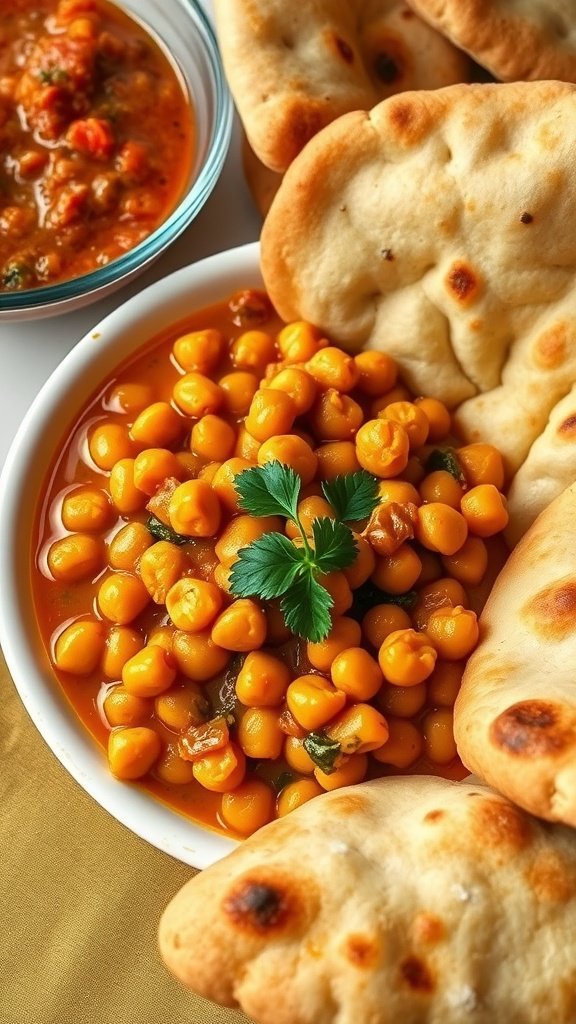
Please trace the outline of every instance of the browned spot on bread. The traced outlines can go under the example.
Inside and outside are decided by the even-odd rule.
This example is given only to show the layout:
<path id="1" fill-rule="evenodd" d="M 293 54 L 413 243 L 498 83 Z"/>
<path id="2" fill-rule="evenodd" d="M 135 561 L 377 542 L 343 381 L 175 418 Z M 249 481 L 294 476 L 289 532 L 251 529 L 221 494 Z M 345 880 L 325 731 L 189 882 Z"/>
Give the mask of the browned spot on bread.
<path id="1" fill-rule="evenodd" d="M 525 872 L 525 877 L 529 888 L 534 894 L 537 900 L 541 902 L 564 904 L 576 894 L 576 865 L 568 862 L 553 850 L 546 850 L 539 853 L 534 861 Z"/>
<path id="2" fill-rule="evenodd" d="M 361 794 L 351 793 L 339 794 L 332 800 L 332 810 L 336 815 L 362 813 L 366 811 L 366 801 Z"/>
<path id="3" fill-rule="evenodd" d="M 300 887 L 296 882 L 279 871 L 263 870 L 241 877 L 228 892 L 222 902 L 223 910 L 231 921 L 242 931 L 265 935 L 291 932 L 302 922 L 309 912 L 314 913 L 316 900 L 312 881 Z"/>
<path id="4" fill-rule="evenodd" d="M 414 12 L 410 9 L 406 8 L 402 10 L 401 15 L 402 19 L 407 20 L 409 20 L 415 17 L 415 16 Z"/>
<path id="5" fill-rule="evenodd" d="M 421 994 L 428 994 L 433 992 L 435 987 L 434 980 L 425 962 L 417 956 L 412 955 L 406 958 L 400 965 L 400 972 L 403 980 L 413 992 Z"/>
<path id="6" fill-rule="evenodd" d="M 463 261 L 459 261 L 454 264 L 448 274 L 446 280 L 447 287 L 455 298 L 463 305 L 467 305 L 471 303 L 477 298 L 480 288 L 480 281 L 475 271 L 470 265 Z"/>
<path id="7" fill-rule="evenodd" d="M 312 103 L 310 99 L 302 100 L 295 98 L 286 108 L 286 123 L 285 127 L 286 141 L 290 143 L 290 148 L 294 155 L 302 149 L 307 142 L 327 123 L 327 114 L 321 102 Z"/>
<path id="8" fill-rule="evenodd" d="M 412 932 L 413 938 L 416 943 L 435 944 L 442 940 L 445 936 L 445 927 L 443 923 L 437 916 L 426 911 L 421 911 L 414 919 L 412 927 Z"/>
<path id="9" fill-rule="evenodd" d="M 521 222 L 525 225 L 528 225 L 532 223 L 534 219 L 533 215 L 528 212 L 524 212 L 520 218 Z"/>
<path id="10" fill-rule="evenodd" d="M 354 52 L 348 43 L 338 36 L 334 36 L 334 42 L 336 51 L 343 59 L 348 64 L 352 64 L 354 61 Z"/>
<path id="11" fill-rule="evenodd" d="M 565 360 L 568 346 L 568 341 L 566 325 L 562 323 L 558 323 L 542 334 L 535 343 L 533 353 L 536 364 L 544 369 L 554 369 L 562 365 Z"/>
<path id="12" fill-rule="evenodd" d="M 469 327 L 471 331 L 476 332 L 482 329 L 484 324 L 483 320 L 478 318 L 473 320 L 469 322 Z"/>
<path id="13" fill-rule="evenodd" d="M 398 141 L 405 146 L 411 146 L 420 143 L 428 132 L 430 125 L 430 116 L 422 100 L 415 93 L 410 96 L 402 95 L 391 98 L 387 109 L 388 119 L 393 133 Z"/>
<path id="14" fill-rule="evenodd" d="M 562 440 L 571 440 L 574 435 L 576 435 L 576 414 L 572 414 L 563 421 L 558 428 L 557 432 Z"/>
<path id="15" fill-rule="evenodd" d="M 551 641 L 559 641 L 576 632 L 576 581 L 569 580 L 564 582 L 551 584 L 535 595 L 521 610 L 521 616 L 525 618 L 529 624 L 531 629 L 544 639 Z"/>
<path id="16" fill-rule="evenodd" d="M 493 797 L 486 797 L 471 806 L 470 812 L 472 816 L 472 828 L 477 835 L 483 849 L 496 852 L 505 847 L 509 852 L 522 850 L 530 841 L 532 836 L 532 829 L 529 819 L 525 813 L 513 804 Z"/>
<path id="17" fill-rule="evenodd" d="M 402 77 L 403 71 L 402 65 L 397 55 L 394 55 L 384 50 L 375 56 L 374 61 L 374 69 L 378 78 L 385 83 L 390 84 L 398 80 Z"/>
<path id="18" fill-rule="evenodd" d="M 555 705 L 544 701 L 535 700 L 519 702 L 498 716 L 491 725 L 490 738 L 494 744 L 510 753 L 527 758 L 546 755 L 562 750 L 574 737 L 573 730 L 567 730 L 561 722 L 559 712 Z"/>
<path id="19" fill-rule="evenodd" d="M 378 941 L 373 937 L 360 934 L 351 934 L 345 939 L 344 953 L 351 963 L 360 968 L 367 968 L 373 966 L 378 957 L 379 949 Z"/>

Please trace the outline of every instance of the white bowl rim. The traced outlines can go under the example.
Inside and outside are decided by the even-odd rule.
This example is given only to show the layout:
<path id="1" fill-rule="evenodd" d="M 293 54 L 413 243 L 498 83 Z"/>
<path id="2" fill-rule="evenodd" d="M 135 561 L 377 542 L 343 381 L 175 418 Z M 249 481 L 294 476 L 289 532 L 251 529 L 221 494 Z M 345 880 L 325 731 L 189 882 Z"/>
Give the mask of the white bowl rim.
<path id="1" fill-rule="evenodd" d="M 46 743 L 72 777 L 111 815 L 147 842 L 184 863 L 201 869 L 213 863 L 236 847 L 236 841 L 193 822 L 134 785 L 116 781 L 108 771 L 100 749 L 87 730 L 78 721 L 53 679 L 49 682 L 33 651 L 41 646 L 34 616 L 30 616 L 31 580 L 28 563 L 24 568 L 14 542 L 0 544 L 0 644 L 17 690 L 27 712 Z M 95 353 L 110 353 L 133 320 L 143 323 L 159 306 L 166 311 L 166 327 L 175 319 L 170 313 L 176 298 L 188 300 L 191 313 L 224 298 L 238 288 L 262 285 L 259 261 L 259 244 L 255 242 L 218 253 L 187 266 L 159 280 L 124 302 L 92 329 L 73 348 L 53 372 L 31 404 L 10 447 L 0 479 L 0 519 L 6 537 L 18 537 L 23 503 L 30 497 L 30 472 L 38 446 L 44 436 L 64 394 L 70 394 L 73 385 L 89 372 Z M 143 333 L 140 344 L 145 345 L 152 335 Z M 25 547 L 29 560 L 30 538 L 25 537 Z M 139 343 L 130 347 L 135 354 Z"/>

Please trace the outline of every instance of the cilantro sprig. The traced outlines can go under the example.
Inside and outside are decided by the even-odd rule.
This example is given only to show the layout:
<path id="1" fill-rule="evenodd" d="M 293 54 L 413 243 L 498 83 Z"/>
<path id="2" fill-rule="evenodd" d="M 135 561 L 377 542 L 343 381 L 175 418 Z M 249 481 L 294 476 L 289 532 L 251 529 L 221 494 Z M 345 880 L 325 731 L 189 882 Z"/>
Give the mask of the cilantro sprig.
<path id="1" fill-rule="evenodd" d="M 313 642 L 319 642 L 327 636 L 331 627 L 330 611 L 334 602 L 328 591 L 318 580 L 322 575 L 343 569 L 354 562 L 358 550 L 352 531 L 343 520 L 354 521 L 367 517 L 378 502 L 376 479 L 364 471 L 340 477 L 323 485 L 323 492 L 338 518 L 318 517 L 312 521 L 312 536 L 307 535 L 298 514 L 301 481 L 293 469 L 277 461 L 271 461 L 262 466 L 245 470 L 235 478 L 234 486 L 239 496 L 238 507 L 254 516 L 281 516 L 294 522 L 300 535 L 298 546 L 280 532 L 270 532 L 239 550 L 230 575 L 231 593 L 238 597 L 259 597 L 265 601 L 280 597 L 280 606 L 287 626 L 292 632 Z"/>

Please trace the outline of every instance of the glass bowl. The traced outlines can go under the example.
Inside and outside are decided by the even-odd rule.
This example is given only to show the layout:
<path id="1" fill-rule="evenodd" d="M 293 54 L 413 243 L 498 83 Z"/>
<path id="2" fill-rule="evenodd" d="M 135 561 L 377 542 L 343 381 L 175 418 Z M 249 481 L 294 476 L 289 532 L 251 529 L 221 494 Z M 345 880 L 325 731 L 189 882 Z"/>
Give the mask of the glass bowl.
<path id="1" fill-rule="evenodd" d="M 103 381 L 113 374 L 115 368 L 133 356 L 155 336 L 195 311 L 227 298 L 241 288 L 262 287 L 257 242 L 208 257 L 167 276 L 121 304 L 74 346 L 43 386 L 28 411 L 13 442 L 0 479 L 0 520 L 4 534 L 0 550 L 0 644 L 23 705 L 51 750 L 76 781 L 106 810 L 141 838 L 183 862 L 202 869 L 234 849 L 237 842 L 180 815 L 136 785 L 118 781 L 109 773 L 105 754 L 76 715 L 54 677 L 34 615 L 31 572 L 35 514 L 48 468 L 81 410 Z"/>
<path id="2" fill-rule="evenodd" d="M 88 274 L 48 286 L 0 294 L 0 323 L 36 319 L 58 315 L 88 305 L 124 285 L 146 269 L 191 223 L 207 201 L 220 175 L 229 147 L 232 129 L 233 107 L 225 79 L 215 35 L 210 22 L 198 0 L 123 0 L 118 5 L 145 27 L 176 65 L 191 98 L 195 116 L 196 137 L 195 158 L 191 167 L 187 191 L 169 217 L 150 235 L 124 255 Z"/>

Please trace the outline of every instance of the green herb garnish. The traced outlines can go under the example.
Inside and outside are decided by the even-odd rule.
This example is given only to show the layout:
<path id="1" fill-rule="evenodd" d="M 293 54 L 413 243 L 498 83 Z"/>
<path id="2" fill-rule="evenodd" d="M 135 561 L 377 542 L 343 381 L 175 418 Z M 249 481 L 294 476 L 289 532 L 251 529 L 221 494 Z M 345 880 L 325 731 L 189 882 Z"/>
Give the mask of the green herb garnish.
<path id="1" fill-rule="evenodd" d="M 464 484 L 466 479 L 454 449 L 450 448 L 441 449 L 437 448 L 430 453 L 425 464 L 425 469 L 427 473 L 442 470 L 448 472 L 459 482 Z"/>
<path id="2" fill-rule="evenodd" d="M 191 538 L 177 533 L 173 529 L 162 522 L 156 517 L 152 515 L 147 520 L 145 525 L 148 530 L 156 540 L 166 541 L 177 545 L 181 545 L 189 542 Z"/>
<path id="3" fill-rule="evenodd" d="M 411 590 L 401 594 L 394 594 L 384 591 L 368 580 L 353 592 L 353 604 L 347 615 L 360 622 L 368 610 L 378 604 L 394 604 L 408 611 L 414 607 L 418 598 L 417 591 Z"/>
<path id="4" fill-rule="evenodd" d="M 311 732 L 303 739 L 303 746 L 314 763 L 326 774 L 330 774 L 336 770 L 337 765 L 336 763 L 341 753 L 341 744 L 337 741 L 330 739 L 325 733 L 319 732 Z"/>
<path id="5" fill-rule="evenodd" d="M 379 503 L 378 485 L 378 479 L 363 469 L 350 474 L 340 475 L 330 481 L 322 482 L 322 489 L 325 496 L 340 520 L 349 521 L 357 521 L 368 517 Z"/>
<path id="6" fill-rule="evenodd" d="M 38 77 L 43 84 L 50 85 L 61 85 L 68 81 L 69 77 L 68 72 L 63 68 L 56 66 L 46 69 L 41 69 L 38 73 Z"/>
<path id="7" fill-rule="evenodd" d="M 29 266 L 24 263 L 12 262 L 6 266 L 2 274 L 2 286 L 8 290 L 17 290 L 25 287 L 31 283 L 33 275 Z"/>
<path id="8" fill-rule="evenodd" d="M 343 522 L 319 517 L 312 522 L 312 539 L 306 533 L 299 519 L 297 510 L 301 484 L 300 479 L 293 469 L 275 460 L 264 465 L 246 470 L 235 477 L 235 488 L 239 496 L 239 507 L 253 516 L 281 516 L 294 521 L 300 534 L 301 546 L 297 546 L 282 534 L 272 531 L 240 550 L 230 575 L 231 592 L 238 597 L 259 597 L 265 600 L 280 598 L 280 607 L 288 627 L 294 633 L 316 643 L 326 637 L 331 627 L 330 609 L 334 605 L 331 595 L 318 581 L 317 576 L 348 567 L 357 557 L 357 546 L 351 530 Z"/>

